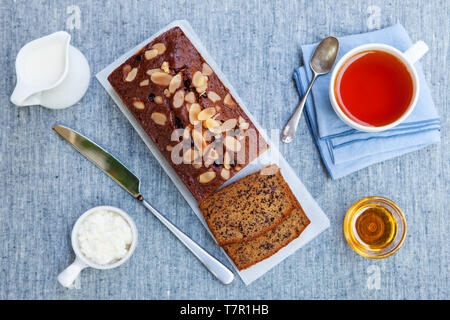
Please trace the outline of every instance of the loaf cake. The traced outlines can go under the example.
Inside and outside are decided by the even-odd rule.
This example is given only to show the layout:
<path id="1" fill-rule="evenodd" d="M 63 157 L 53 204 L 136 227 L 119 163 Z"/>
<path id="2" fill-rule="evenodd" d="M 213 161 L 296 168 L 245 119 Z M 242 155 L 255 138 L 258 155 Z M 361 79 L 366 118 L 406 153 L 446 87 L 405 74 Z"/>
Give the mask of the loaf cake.
<path id="1" fill-rule="evenodd" d="M 157 147 L 199 203 L 246 165 L 269 147 L 255 127 L 214 71 L 205 61 L 187 37 L 179 27 L 175 27 L 165 32 L 146 45 L 111 73 L 108 78 L 110 84 Z"/>
<path id="2" fill-rule="evenodd" d="M 220 246 L 233 243 L 252 240 L 272 229 L 284 219 L 298 203 L 281 175 L 280 170 L 275 164 L 245 177 L 215 192 L 200 203 L 199 207 L 212 233 Z"/>
<path id="3" fill-rule="evenodd" d="M 293 208 L 287 217 L 281 223 L 271 230 L 264 234 L 250 241 L 229 244 L 222 246 L 228 255 L 233 261 L 239 270 L 245 269 L 271 256 L 298 237 L 309 224 L 310 222 L 300 206 Z"/>

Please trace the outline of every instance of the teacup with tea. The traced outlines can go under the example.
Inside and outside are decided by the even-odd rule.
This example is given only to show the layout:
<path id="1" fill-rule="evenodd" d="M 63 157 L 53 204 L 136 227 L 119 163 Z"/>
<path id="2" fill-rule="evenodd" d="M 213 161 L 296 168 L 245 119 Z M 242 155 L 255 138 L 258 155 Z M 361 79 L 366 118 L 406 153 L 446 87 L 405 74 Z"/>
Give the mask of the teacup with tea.
<path id="1" fill-rule="evenodd" d="M 377 132 L 389 129 L 399 124 L 411 114 L 418 100 L 419 86 L 418 76 L 413 64 L 423 56 L 428 50 L 428 46 L 420 40 L 404 53 L 391 46 L 383 44 L 368 44 L 357 47 L 351 50 L 340 59 L 332 72 L 329 90 L 330 101 L 336 113 L 346 124 L 358 130 L 368 132 Z"/>

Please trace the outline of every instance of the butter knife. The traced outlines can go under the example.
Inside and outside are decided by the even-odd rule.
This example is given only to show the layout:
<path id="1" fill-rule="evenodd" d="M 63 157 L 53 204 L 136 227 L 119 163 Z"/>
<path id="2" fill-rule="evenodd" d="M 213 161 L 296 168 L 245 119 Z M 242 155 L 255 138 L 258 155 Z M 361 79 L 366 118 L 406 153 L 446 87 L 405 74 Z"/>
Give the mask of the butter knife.
<path id="1" fill-rule="evenodd" d="M 89 139 L 69 128 L 55 124 L 53 128 L 58 134 L 72 145 L 76 149 L 115 181 L 141 203 L 181 241 L 204 265 L 210 272 L 224 284 L 230 284 L 234 279 L 234 274 L 224 265 L 212 256 L 164 217 L 160 212 L 147 202 L 144 199 L 140 192 L 140 180 L 127 168 L 110 154 Z"/>

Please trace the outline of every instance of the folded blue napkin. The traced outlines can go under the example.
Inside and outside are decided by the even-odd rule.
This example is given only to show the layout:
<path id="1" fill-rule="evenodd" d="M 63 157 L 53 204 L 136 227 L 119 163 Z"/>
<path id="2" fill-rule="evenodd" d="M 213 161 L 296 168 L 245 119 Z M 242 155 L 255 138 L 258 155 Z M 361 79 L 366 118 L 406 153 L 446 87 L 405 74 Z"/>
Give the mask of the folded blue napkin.
<path id="1" fill-rule="evenodd" d="M 329 172 L 332 179 L 336 179 L 375 163 L 417 150 L 431 143 L 438 143 L 440 139 L 440 121 L 421 67 L 419 61 L 415 65 L 419 77 L 420 89 L 417 105 L 409 117 L 399 125 L 387 131 L 376 133 L 369 133 L 357 131 L 341 121 L 334 111 L 329 100 L 328 91 L 331 72 L 317 79 L 310 93 L 305 108 L 307 120 L 325 165 Z M 404 52 L 413 44 L 402 25 L 399 24 L 380 30 L 362 34 L 348 36 L 339 38 L 340 46 L 338 59 L 350 50 L 357 46 L 368 43 L 383 43 L 391 45 Z M 300 95 L 303 95 L 313 76 L 312 72 L 309 66 L 309 61 L 317 44 L 302 46 L 303 58 L 305 65 L 294 71 L 294 76 Z"/>

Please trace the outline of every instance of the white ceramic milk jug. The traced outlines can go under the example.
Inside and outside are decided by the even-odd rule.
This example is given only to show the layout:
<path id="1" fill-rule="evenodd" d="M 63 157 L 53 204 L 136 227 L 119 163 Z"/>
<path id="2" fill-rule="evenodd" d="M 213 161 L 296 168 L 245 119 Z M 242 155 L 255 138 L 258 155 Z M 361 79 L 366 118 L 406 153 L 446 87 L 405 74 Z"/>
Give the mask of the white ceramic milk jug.
<path id="1" fill-rule="evenodd" d="M 88 62 L 82 53 L 77 49 L 70 45 L 70 35 L 66 32 L 60 31 L 32 41 L 26 44 L 19 52 L 16 59 L 16 65 L 17 84 L 11 96 L 11 102 L 18 106 L 40 105 L 54 109 L 59 109 L 68 107 L 76 103 L 83 97 L 87 90 L 90 79 L 90 70 Z"/>

